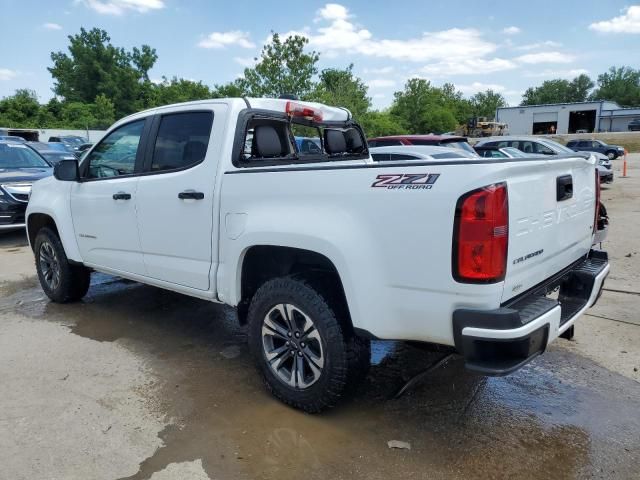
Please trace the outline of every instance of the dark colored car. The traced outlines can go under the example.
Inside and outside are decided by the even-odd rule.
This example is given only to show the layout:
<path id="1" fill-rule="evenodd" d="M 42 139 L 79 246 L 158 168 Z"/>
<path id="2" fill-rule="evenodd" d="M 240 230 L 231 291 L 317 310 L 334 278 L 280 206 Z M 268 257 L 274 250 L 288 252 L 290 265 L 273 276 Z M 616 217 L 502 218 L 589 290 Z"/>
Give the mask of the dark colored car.
<path id="1" fill-rule="evenodd" d="M 631 120 L 628 125 L 628 131 L 640 131 L 640 118 L 636 118 L 632 120 Z"/>
<path id="2" fill-rule="evenodd" d="M 368 143 L 369 147 L 399 146 L 404 145 L 424 146 L 425 145 L 440 146 L 460 149 L 475 154 L 475 152 L 468 142 L 466 137 L 449 135 L 399 135 L 393 136 L 379 137 L 368 139 Z"/>
<path id="3" fill-rule="evenodd" d="M 84 137 L 72 135 L 67 135 L 65 136 L 53 136 L 48 139 L 49 143 L 61 143 L 65 145 L 67 149 L 75 153 L 81 145 L 88 143 L 88 140 Z"/>
<path id="4" fill-rule="evenodd" d="M 569 148 L 575 151 L 588 151 L 601 153 L 607 156 L 611 160 L 624 155 L 624 148 L 620 146 L 607 144 L 599 140 L 591 140 L 577 139 L 575 140 L 571 140 L 565 145 Z"/>
<path id="5" fill-rule="evenodd" d="M 24 217 L 32 185 L 37 180 L 52 175 L 53 168 L 39 153 L 22 143 L 0 141 L 0 231 L 13 229 L 24 228 L 25 219 Z"/>
<path id="6" fill-rule="evenodd" d="M 70 151 L 64 144 L 52 142 L 47 143 L 41 142 L 29 142 L 27 145 L 45 158 L 50 164 L 54 165 L 58 163 L 62 160 L 71 160 L 76 159 L 77 155 L 76 152 Z"/>

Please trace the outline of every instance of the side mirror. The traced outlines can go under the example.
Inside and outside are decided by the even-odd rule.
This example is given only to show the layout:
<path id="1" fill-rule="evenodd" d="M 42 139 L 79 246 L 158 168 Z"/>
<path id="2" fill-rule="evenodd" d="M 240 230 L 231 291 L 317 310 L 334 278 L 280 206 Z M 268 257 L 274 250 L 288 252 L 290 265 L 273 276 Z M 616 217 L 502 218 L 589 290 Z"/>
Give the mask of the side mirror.
<path id="1" fill-rule="evenodd" d="M 60 181 L 78 181 L 80 176 L 79 175 L 79 169 L 77 160 L 62 160 L 54 166 L 53 174 L 56 179 Z"/>

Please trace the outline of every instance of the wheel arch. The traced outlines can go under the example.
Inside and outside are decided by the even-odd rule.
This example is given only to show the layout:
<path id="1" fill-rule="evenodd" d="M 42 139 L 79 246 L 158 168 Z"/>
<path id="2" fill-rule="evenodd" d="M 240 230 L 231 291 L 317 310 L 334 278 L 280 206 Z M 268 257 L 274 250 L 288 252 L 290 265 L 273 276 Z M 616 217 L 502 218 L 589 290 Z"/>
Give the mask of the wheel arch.
<path id="1" fill-rule="evenodd" d="M 35 247 L 35 239 L 39 230 L 46 227 L 52 230 L 60 237 L 59 231 L 55 221 L 50 215 L 42 213 L 31 213 L 27 219 L 27 230 L 28 240 L 32 250 L 33 251 Z"/>
<path id="2" fill-rule="evenodd" d="M 238 315 L 241 324 L 245 324 L 249 302 L 259 287 L 266 281 L 272 278 L 290 275 L 303 277 L 312 284 L 328 300 L 335 300 L 340 311 L 340 316 L 349 331 L 353 333 L 353 324 L 342 278 L 334 262 L 326 255 L 310 250 L 295 247 L 263 244 L 251 246 L 244 250 L 238 266 L 239 278 L 238 290 L 239 294 Z"/>

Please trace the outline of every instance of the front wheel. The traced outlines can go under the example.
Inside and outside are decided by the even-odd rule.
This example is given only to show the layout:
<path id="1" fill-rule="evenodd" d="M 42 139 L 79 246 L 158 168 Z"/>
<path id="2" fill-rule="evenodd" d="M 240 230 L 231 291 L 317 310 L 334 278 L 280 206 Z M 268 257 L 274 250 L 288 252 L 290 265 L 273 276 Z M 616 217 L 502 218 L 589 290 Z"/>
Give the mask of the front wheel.
<path id="1" fill-rule="evenodd" d="M 90 271 L 82 265 L 73 265 L 69 263 L 60 240 L 55 232 L 48 228 L 42 228 L 35 237 L 34 248 L 36 268 L 42 289 L 51 300 L 57 303 L 64 303 L 79 300 L 86 295 L 90 284 Z"/>
<path id="2" fill-rule="evenodd" d="M 370 349 L 367 341 L 346 333 L 337 316 L 340 309 L 333 302 L 329 302 L 310 284 L 303 280 L 285 277 L 268 280 L 254 295 L 248 313 L 250 348 L 268 389 L 277 398 L 287 404 L 311 413 L 318 412 L 335 405 L 344 395 L 348 388 L 363 377 L 369 363 Z"/>
<path id="3" fill-rule="evenodd" d="M 610 151 L 606 153 L 606 157 L 607 156 L 609 160 L 614 160 L 616 157 L 616 153 L 612 151 Z"/>

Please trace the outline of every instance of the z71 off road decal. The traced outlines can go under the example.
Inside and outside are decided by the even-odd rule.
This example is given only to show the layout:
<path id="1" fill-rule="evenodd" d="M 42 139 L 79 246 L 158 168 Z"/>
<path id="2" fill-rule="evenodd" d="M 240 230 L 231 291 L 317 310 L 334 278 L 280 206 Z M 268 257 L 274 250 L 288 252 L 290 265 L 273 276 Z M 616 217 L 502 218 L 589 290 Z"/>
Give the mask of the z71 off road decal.
<path id="1" fill-rule="evenodd" d="M 431 189 L 441 174 L 432 174 L 426 173 L 424 174 L 381 174 L 377 176 L 371 187 L 375 188 L 398 189 Z"/>

